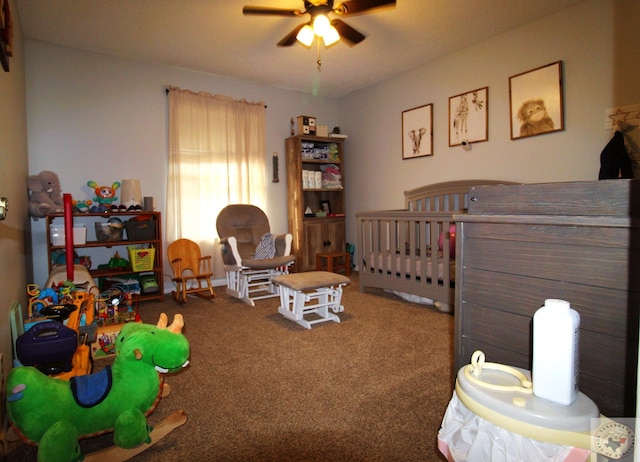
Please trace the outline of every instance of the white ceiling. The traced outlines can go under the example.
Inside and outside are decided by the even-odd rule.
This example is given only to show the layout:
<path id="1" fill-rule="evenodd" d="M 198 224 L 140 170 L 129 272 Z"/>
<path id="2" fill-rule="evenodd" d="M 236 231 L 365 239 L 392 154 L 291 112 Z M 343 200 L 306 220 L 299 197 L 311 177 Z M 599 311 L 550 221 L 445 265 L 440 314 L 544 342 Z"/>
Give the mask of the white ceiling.
<path id="1" fill-rule="evenodd" d="M 351 48 L 342 42 L 320 52 L 322 67 L 319 73 L 316 64 L 318 50 L 315 44 L 309 50 L 298 44 L 291 47 L 276 47 L 276 43 L 298 24 L 305 22 L 307 17 L 243 16 L 243 5 L 304 9 L 302 0 L 17 0 L 18 10 L 25 38 L 142 62 L 186 68 L 281 88 L 337 98 L 418 67 L 439 57 L 467 47 L 585 0 L 398 0 L 395 8 L 340 19 L 367 36 L 366 40 Z"/>

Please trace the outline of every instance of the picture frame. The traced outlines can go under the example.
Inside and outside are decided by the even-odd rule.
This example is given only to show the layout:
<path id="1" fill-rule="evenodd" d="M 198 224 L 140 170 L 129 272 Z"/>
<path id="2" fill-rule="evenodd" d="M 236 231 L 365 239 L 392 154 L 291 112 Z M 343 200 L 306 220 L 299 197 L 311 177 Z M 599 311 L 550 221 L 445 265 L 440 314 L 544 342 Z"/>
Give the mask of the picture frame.
<path id="1" fill-rule="evenodd" d="M 449 147 L 478 142 L 488 141 L 488 87 L 483 87 L 453 96 L 449 98 Z"/>
<path id="2" fill-rule="evenodd" d="M 332 213 L 331 210 L 330 202 L 326 200 L 321 200 L 320 203 L 320 207 L 321 211 L 327 213 L 327 214 Z"/>
<path id="3" fill-rule="evenodd" d="M 558 61 L 509 77 L 510 118 L 511 136 L 512 140 L 545 134 L 564 130 L 563 77 L 562 61 Z"/>
<path id="4" fill-rule="evenodd" d="M 402 112 L 402 160 L 434 155 L 433 154 L 433 103 L 406 110 Z"/>

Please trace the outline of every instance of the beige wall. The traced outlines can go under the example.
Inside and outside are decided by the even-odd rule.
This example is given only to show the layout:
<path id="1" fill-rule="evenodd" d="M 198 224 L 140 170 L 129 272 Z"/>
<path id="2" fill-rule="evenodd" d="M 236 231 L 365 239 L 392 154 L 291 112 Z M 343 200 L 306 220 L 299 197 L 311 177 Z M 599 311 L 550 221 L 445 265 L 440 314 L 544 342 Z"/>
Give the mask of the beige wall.
<path id="1" fill-rule="evenodd" d="M 422 66 L 413 71 L 351 95 L 340 101 L 341 126 L 349 136 L 346 148 L 347 176 L 348 242 L 356 242 L 355 213 L 368 210 L 400 208 L 404 205 L 403 191 L 426 184 L 455 179 L 499 179 L 523 182 L 550 182 L 598 179 L 600 153 L 612 136 L 611 130 L 604 130 L 604 112 L 607 107 L 640 103 L 640 87 L 636 78 L 640 71 L 640 53 L 636 45 L 640 42 L 640 2 L 633 0 L 589 0 L 555 14 Z M 515 140 L 510 140 L 509 77 L 557 61 L 562 61 L 564 68 L 564 89 L 565 131 Z M 448 146 L 448 98 L 483 87 L 489 87 L 489 141 L 473 144 L 471 151 Z M 401 159 L 401 111 L 430 103 L 434 105 L 434 156 L 407 160 Z"/>
<path id="2" fill-rule="evenodd" d="M 27 152 L 25 89 L 24 42 L 14 0 L 8 0 L 14 20 L 14 31 L 13 56 L 10 60 L 10 72 L 5 72 L 0 69 L 0 105 L 2 109 L 2 121 L 0 125 L 0 156 L 2 163 L 0 170 L 0 196 L 9 198 L 9 209 L 7 219 L 0 222 L 0 273 L 2 281 L 0 285 L 0 351 L 3 355 L 5 375 L 10 370 L 12 352 L 9 319 L 9 309 L 17 301 L 26 304 L 26 279 L 27 251 L 25 247 L 25 236 L 28 230 L 26 177 L 28 168 Z"/>

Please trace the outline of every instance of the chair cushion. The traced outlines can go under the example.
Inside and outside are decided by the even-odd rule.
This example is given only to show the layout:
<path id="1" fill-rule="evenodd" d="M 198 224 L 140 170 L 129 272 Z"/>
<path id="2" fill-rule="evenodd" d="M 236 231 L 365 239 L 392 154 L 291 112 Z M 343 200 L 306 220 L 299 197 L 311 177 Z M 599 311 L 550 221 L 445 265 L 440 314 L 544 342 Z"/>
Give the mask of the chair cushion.
<path id="1" fill-rule="evenodd" d="M 239 243 L 250 243 L 255 246 L 256 242 L 254 238 L 254 235 L 252 227 L 236 227 L 234 229 L 235 233 L 230 234 L 235 236 Z"/>
<path id="2" fill-rule="evenodd" d="M 335 273 L 323 271 L 312 271 L 308 272 L 279 275 L 271 279 L 273 282 L 297 291 L 310 290 L 325 287 L 333 286 L 350 283 L 350 279 L 343 275 Z"/>
<path id="3" fill-rule="evenodd" d="M 296 256 L 290 255 L 288 256 L 279 256 L 272 258 L 263 260 L 249 259 L 242 259 L 242 265 L 249 268 L 254 269 L 269 269 L 281 266 L 285 266 L 294 261 Z"/>

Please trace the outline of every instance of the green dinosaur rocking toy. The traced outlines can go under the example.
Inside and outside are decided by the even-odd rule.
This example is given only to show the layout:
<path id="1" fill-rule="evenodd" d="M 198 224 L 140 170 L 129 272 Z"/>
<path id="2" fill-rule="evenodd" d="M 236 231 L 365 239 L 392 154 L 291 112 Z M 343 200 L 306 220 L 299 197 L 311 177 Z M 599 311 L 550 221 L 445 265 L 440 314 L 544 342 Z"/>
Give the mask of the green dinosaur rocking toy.
<path id="1" fill-rule="evenodd" d="M 71 462 L 82 460 L 78 439 L 113 431 L 116 448 L 122 457 L 123 448 L 139 448 L 146 443 L 153 444 L 153 437 L 161 437 L 186 420 L 182 416 L 166 424 L 161 432 L 152 431 L 146 418 L 155 408 L 162 394 L 162 374 L 176 372 L 188 364 L 190 344 L 182 333 L 183 317 L 176 313 L 173 323 L 167 327 L 167 316 L 162 314 L 157 326 L 139 323 L 129 323 L 124 325 L 116 341 L 116 357 L 112 365 L 95 374 L 74 377 L 69 381 L 51 378 L 33 367 L 19 367 L 12 370 L 7 379 L 7 411 L 12 425 L 21 437 L 32 443 L 38 444 L 38 461 Z"/>

